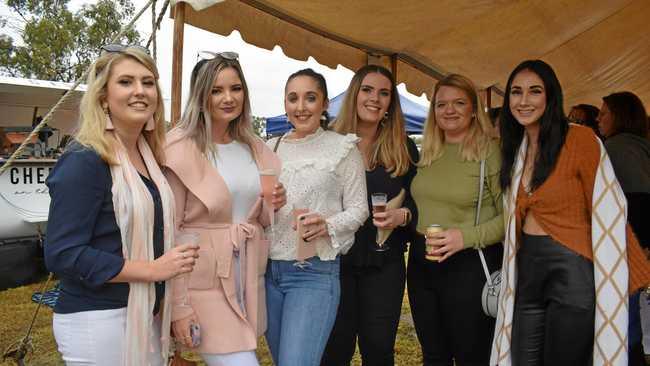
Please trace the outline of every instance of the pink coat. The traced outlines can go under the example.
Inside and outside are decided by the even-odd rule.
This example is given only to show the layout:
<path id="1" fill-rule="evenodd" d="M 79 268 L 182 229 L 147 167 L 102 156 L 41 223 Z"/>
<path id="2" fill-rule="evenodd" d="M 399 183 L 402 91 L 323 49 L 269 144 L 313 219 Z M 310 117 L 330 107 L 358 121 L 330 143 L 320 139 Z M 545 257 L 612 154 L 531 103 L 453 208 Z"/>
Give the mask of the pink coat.
<path id="1" fill-rule="evenodd" d="M 233 224 L 231 214 L 231 197 L 224 180 L 191 139 L 180 137 L 179 131 L 175 130 L 167 135 L 166 158 L 166 175 L 175 197 L 175 216 L 177 228 L 182 231 L 200 233 L 199 258 L 188 280 L 186 275 L 173 280 L 172 320 L 182 319 L 194 313 L 198 318 L 201 328 L 201 343 L 197 351 L 204 353 L 226 353 L 256 349 L 258 339 L 266 330 L 266 311 L 264 281 L 270 242 L 264 239 L 263 226 L 268 225 L 271 209 L 260 198 L 249 212 L 247 223 Z M 255 159 L 259 169 L 274 169 L 280 172 L 280 160 L 260 139 L 253 144 L 257 154 Z M 243 275 L 241 279 L 245 295 L 244 309 L 239 305 L 233 269 L 234 256 L 239 256 Z"/>

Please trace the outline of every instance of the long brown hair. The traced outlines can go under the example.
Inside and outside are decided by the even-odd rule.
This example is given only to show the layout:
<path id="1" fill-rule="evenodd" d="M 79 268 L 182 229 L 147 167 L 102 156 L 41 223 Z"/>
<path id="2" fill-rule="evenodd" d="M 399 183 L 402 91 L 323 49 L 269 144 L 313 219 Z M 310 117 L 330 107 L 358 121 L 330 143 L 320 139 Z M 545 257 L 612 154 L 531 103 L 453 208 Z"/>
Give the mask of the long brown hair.
<path id="1" fill-rule="evenodd" d="M 435 85 L 429 108 L 428 114 L 423 133 L 423 139 L 421 157 L 418 166 L 423 167 L 429 166 L 434 161 L 441 157 L 443 153 L 444 139 L 444 133 L 439 126 L 435 117 L 435 105 L 437 94 L 440 88 L 445 86 L 458 88 L 464 92 L 470 100 L 473 108 L 474 115 L 470 124 L 469 129 L 461 144 L 461 157 L 467 161 L 478 161 L 485 158 L 488 151 L 489 143 L 493 135 L 493 129 L 474 84 L 467 78 L 458 74 L 450 74 L 441 80 Z"/>
<path id="2" fill-rule="evenodd" d="M 357 98 L 364 78 L 371 73 L 377 73 L 386 77 L 391 82 L 391 100 L 387 111 L 387 115 L 378 128 L 378 137 L 371 149 L 369 164 L 371 168 L 381 165 L 394 177 L 403 175 L 407 172 L 412 161 L 407 149 L 405 125 L 395 81 L 391 72 L 382 66 L 376 65 L 366 65 L 359 69 L 353 77 L 346 92 L 339 114 L 333 123 L 333 130 L 341 134 L 357 133 L 358 116 L 357 111 Z"/>
<path id="3" fill-rule="evenodd" d="M 164 154 L 163 149 L 166 131 L 164 117 L 164 106 L 159 83 L 159 74 L 154 60 L 145 52 L 137 47 L 127 47 L 117 52 L 104 52 L 92 65 L 87 80 L 87 88 L 80 103 L 80 112 L 79 129 L 74 138 L 81 144 L 91 148 L 107 163 L 113 165 L 117 164 L 115 149 L 117 142 L 111 134 L 106 133 L 106 126 L 107 120 L 102 104 L 105 100 L 107 95 L 107 84 L 111 74 L 113 66 L 124 59 L 131 59 L 137 61 L 153 73 L 157 92 L 157 107 L 153 115 L 155 126 L 153 130 L 147 132 L 143 127 L 142 133 L 153 153 L 158 164 L 164 164 Z"/>
<path id="4" fill-rule="evenodd" d="M 643 103 L 638 96 L 631 92 L 626 91 L 614 93 L 604 97 L 603 100 L 609 109 L 612 116 L 612 133 L 608 136 L 604 136 L 607 138 L 620 133 L 628 133 L 643 137 L 647 137 L 648 131 L 647 115 Z"/>

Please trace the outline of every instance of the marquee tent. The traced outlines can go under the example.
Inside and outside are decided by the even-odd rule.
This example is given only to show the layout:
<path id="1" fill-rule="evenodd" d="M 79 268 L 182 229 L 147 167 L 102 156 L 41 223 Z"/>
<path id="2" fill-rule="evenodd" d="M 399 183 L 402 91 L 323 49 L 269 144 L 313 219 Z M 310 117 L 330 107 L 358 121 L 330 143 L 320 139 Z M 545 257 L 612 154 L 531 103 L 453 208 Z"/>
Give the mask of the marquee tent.
<path id="1" fill-rule="evenodd" d="M 421 134 L 427 116 L 428 108 L 421 105 L 410 100 L 404 96 L 400 94 L 400 104 L 405 120 L 407 134 Z M 266 131 L 267 135 L 277 135 L 287 132 L 291 127 L 288 122 L 287 117 L 285 114 L 273 117 L 266 118 Z M 332 119 L 337 116 L 346 93 L 342 93 L 330 100 L 328 112 Z"/>
<path id="2" fill-rule="evenodd" d="M 71 88 L 72 84 L 60 82 L 0 76 L 0 120 L 0 127 L 31 127 L 34 119 L 39 116 L 44 116 L 58 102 L 59 98 Z M 54 114 L 48 125 L 59 130 L 64 134 L 70 134 L 74 131 L 78 118 L 78 109 L 81 98 L 86 89 L 86 85 L 80 85 L 73 91 L 73 95 L 64 102 Z"/>
<path id="3" fill-rule="evenodd" d="M 365 0 L 346 1 L 314 0 L 176 0 L 173 15 L 177 23 L 185 23 L 226 36 L 237 29 L 246 42 L 267 49 L 279 45 L 288 57 L 304 61 L 312 55 L 319 63 L 334 67 L 340 64 L 354 71 L 371 60 L 389 66 L 396 73 L 398 82 L 405 83 L 410 92 L 417 95 L 430 91 L 435 80 L 451 72 L 464 74 L 488 91 L 488 104 L 499 105 L 507 76 L 516 64 L 525 59 L 540 58 L 552 64 L 563 85 L 566 105 L 589 103 L 600 105 L 601 97 L 615 91 L 628 90 L 638 94 L 647 106 L 650 102 L 650 0 L 567 0 L 521 1 L 450 0 L 436 1 L 407 0 L 397 1 Z M 182 42 L 182 34 L 175 33 L 176 39 Z"/>

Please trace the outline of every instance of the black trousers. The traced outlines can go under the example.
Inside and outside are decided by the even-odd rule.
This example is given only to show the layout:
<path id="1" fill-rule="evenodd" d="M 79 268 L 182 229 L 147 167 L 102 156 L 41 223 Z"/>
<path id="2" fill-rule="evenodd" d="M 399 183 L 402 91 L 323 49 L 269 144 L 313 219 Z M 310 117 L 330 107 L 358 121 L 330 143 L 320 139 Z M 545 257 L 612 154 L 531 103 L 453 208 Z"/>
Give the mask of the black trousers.
<path id="1" fill-rule="evenodd" d="M 403 259 L 385 264 L 380 268 L 373 267 L 361 269 L 346 266 L 342 266 L 340 275 L 341 285 L 341 296 L 336 320 L 322 359 L 321 366 L 332 366 L 349 365 L 354 354 L 357 337 L 363 365 L 370 366 L 394 365 L 394 347 L 400 316 L 405 284 L 406 270 L 404 260 Z"/>
<path id="2" fill-rule="evenodd" d="M 463 250 L 455 254 L 442 263 L 431 262 L 424 259 L 424 238 L 420 235 L 411 246 L 407 276 L 408 292 L 414 323 L 423 354 L 423 365 L 428 366 L 450 366 L 454 364 L 458 366 L 488 365 L 495 324 L 495 319 L 489 317 L 484 314 L 481 307 L 481 292 L 486 280 L 478 253 L 472 249 Z M 498 244 L 483 250 L 491 272 L 501 266 L 502 245 Z"/>
<path id="3" fill-rule="evenodd" d="M 591 365 L 594 337 L 595 297 L 593 262 L 583 257 L 547 236 L 535 236 L 523 234 L 517 257 L 518 276 L 515 302 L 512 339 L 512 353 L 513 365 L 537 366 L 546 365 L 560 366 Z"/>
<path id="4" fill-rule="evenodd" d="M 650 227 L 647 223 L 647 219 L 650 208 L 650 194 L 646 193 L 630 192 L 626 192 L 625 195 L 628 205 L 628 221 L 634 232 L 642 248 L 650 248 Z"/>

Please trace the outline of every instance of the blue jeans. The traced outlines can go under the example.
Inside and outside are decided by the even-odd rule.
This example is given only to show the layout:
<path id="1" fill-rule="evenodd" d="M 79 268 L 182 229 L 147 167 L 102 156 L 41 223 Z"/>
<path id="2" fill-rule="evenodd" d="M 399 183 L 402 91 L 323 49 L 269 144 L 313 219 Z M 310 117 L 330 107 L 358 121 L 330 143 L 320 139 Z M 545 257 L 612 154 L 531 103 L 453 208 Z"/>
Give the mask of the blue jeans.
<path id="1" fill-rule="evenodd" d="M 307 260 L 307 264 L 297 266 L 295 261 L 270 260 L 265 277 L 268 324 L 266 337 L 275 365 L 284 366 L 318 366 L 335 320 L 340 296 L 340 261 L 339 257 L 332 261 L 322 261 L 317 256 Z"/>
<path id="2" fill-rule="evenodd" d="M 643 337 L 641 322 L 640 304 L 641 290 L 629 296 L 629 306 L 628 345 L 628 366 L 636 366 L 645 365 L 644 355 L 644 351 L 642 343 L 642 335 Z"/>

